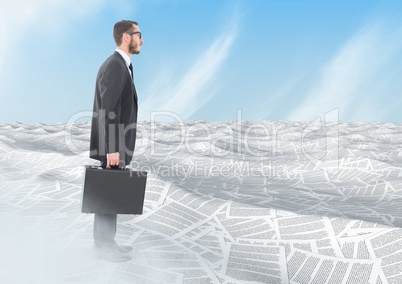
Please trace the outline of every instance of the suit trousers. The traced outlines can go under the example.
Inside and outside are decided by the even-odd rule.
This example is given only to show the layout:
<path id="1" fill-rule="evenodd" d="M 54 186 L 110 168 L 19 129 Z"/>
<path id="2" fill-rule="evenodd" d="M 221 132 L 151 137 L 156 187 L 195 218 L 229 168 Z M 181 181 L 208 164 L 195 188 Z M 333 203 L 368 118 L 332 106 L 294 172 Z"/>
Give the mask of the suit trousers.
<path id="1" fill-rule="evenodd" d="M 107 249 L 112 248 L 116 243 L 114 238 L 115 238 L 117 226 L 117 214 L 101 214 L 95 213 L 94 220 L 94 224 L 93 235 L 95 244 L 103 248 Z M 101 167 L 106 168 L 106 164 L 102 163 Z"/>
<path id="2" fill-rule="evenodd" d="M 101 247 L 106 249 L 108 248 L 112 248 L 115 243 L 114 239 L 116 234 L 117 214 L 99 214 L 95 213 L 94 222 L 94 229 L 93 233 L 94 239 L 95 244 Z"/>

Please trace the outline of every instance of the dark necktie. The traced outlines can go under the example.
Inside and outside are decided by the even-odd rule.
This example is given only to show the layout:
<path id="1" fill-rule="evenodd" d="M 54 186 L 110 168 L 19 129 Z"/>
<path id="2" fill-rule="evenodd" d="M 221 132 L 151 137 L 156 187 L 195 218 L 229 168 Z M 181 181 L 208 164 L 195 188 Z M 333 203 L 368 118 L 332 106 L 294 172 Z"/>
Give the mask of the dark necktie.
<path id="1" fill-rule="evenodd" d="M 130 62 L 129 68 L 131 72 L 131 76 L 133 81 L 134 91 L 135 100 L 137 101 L 138 100 L 134 84 L 133 75 L 133 67 L 131 63 Z"/>
<path id="2" fill-rule="evenodd" d="M 131 63 L 130 62 L 129 68 L 131 72 L 131 76 L 133 79 L 133 67 Z"/>

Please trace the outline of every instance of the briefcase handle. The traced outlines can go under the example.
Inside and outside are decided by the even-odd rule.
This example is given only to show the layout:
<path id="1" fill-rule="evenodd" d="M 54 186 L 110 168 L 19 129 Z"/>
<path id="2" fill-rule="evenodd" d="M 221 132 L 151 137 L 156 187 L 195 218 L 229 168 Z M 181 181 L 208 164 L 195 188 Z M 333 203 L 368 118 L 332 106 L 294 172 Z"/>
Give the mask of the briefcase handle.
<path id="1" fill-rule="evenodd" d="M 109 166 L 111 167 L 106 169 L 108 169 L 111 170 L 109 169 L 114 170 L 123 170 L 125 169 L 118 167 L 120 166 Z"/>
<path id="2" fill-rule="evenodd" d="M 94 169 L 98 169 L 103 170 L 101 169 L 114 170 L 118 170 L 116 171 L 121 170 L 121 171 L 126 169 L 122 168 L 118 167 L 120 166 L 112 166 L 109 168 L 104 167 L 100 166 L 89 166 Z"/>

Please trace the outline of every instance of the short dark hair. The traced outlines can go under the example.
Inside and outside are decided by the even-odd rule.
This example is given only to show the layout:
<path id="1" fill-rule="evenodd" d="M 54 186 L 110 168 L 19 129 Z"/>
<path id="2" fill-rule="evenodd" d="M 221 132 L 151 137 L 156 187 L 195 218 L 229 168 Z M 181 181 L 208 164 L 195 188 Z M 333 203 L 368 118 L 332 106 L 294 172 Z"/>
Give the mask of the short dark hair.
<path id="1" fill-rule="evenodd" d="M 132 31 L 134 25 L 138 26 L 138 24 L 136 21 L 126 20 L 121 20 L 114 25 L 113 36 L 117 46 L 120 46 L 122 42 L 122 35 L 126 32 Z"/>

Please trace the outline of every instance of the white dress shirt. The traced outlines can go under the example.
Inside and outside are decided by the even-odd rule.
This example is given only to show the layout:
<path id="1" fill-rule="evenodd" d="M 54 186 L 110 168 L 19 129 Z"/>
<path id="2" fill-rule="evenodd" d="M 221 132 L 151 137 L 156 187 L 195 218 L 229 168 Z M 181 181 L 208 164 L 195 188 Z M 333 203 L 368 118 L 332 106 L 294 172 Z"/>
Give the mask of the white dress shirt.
<path id="1" fill-rule="evenodd" d="M 131 76 L 132 76 L 131 71 L 129 68 L 129 66 L 131 63 L 130 57 L 123 51 L 121 49 L 117 48 L 114 50 L 119 53 L 123 58 L 125 61 L 127 67 Z"/>

